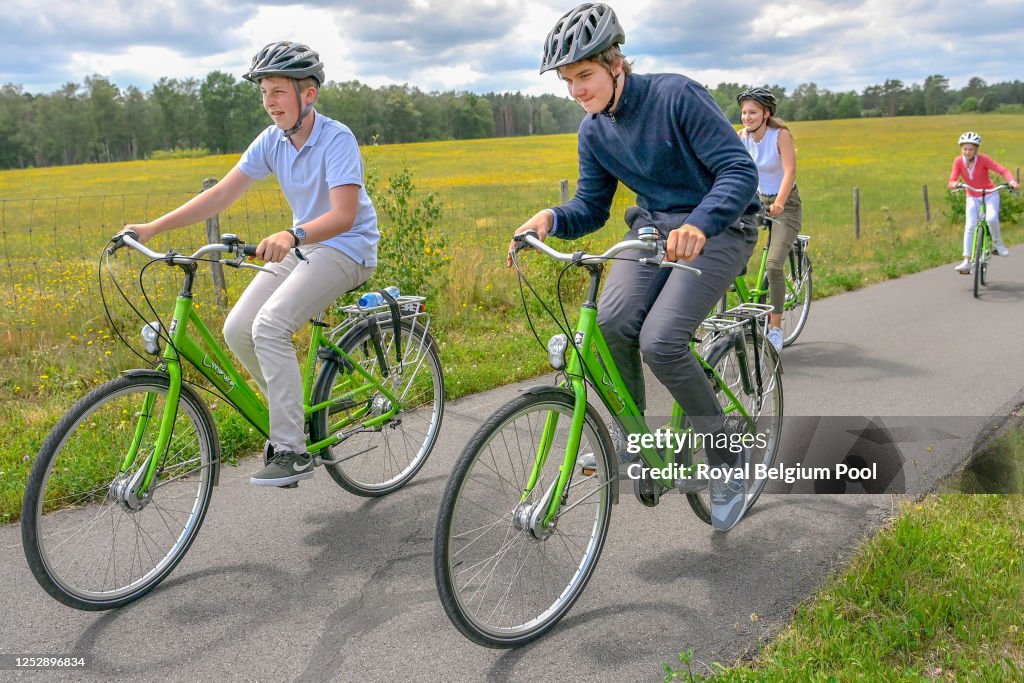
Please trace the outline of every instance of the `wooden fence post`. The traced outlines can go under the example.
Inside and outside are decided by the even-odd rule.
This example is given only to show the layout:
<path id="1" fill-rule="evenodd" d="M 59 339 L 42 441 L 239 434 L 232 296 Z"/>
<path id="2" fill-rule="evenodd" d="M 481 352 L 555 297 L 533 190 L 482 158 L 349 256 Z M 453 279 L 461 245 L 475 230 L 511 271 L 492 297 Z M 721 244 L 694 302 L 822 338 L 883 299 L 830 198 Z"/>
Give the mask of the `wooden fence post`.
<path id="1" fill-rule="evenodd" d="M 218 262 L 213 262 L 211 266 L 212 279 L 218 307 L 224 309 L 227 305 L 227 301 L 226 284 L 222 265 Z M 212 243 L 219 242 L 220 236 L 219 215 L 215 215 L 206 220 L 206 234 L 208 243 Z M 202 187 L 203 191 L 210 190 L 217 182 L 216 178 L 208 178 L 203 181 Z"/>
<path id="2" fill-rule="evenodd" d="M 568 179 L 563 179 L 559 181 L 560 189 L 560 193 L 561 203 L 564 204 L 569 201 L 569 196 Z"/>
<path id="3" fill-rule="evenodd" d="M 926 223 L 930 224 L 931 220 L 930 207 L 929 200 L 928 187 L 926 183 L 922 188 L 924 202 Z"/>
<path id="4" fill-rule="evenodd" d="M 859 239 L 860 233 L 860 195 L 859 188 L 854 187 L 854 225 L 855 239 Z"/>

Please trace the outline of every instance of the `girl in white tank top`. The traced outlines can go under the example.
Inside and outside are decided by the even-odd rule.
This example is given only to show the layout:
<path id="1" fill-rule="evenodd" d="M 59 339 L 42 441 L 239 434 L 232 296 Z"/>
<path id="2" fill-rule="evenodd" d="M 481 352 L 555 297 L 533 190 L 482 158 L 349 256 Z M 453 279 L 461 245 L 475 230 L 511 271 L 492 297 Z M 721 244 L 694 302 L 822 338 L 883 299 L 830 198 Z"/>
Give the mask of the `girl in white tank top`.
<path id="1" fill-rule="evenodd" d="M 768 337 L 777 350 L 781 351 L 784 336 L 781 328 L 785 298 L 784 263 L 800 230 L 802 219 L 802 206 L 796 186 L 796 162 L 793 136 L 784 122 L 774 118 L 776 103 L 775 96 L 765 88 L 752 88 L 739 94 L 736 99 L 741 109 L 742 127 L 738 134 L 758 168 L 759 176 L 758 194 L 767 215 L 773 219 L 771 238 L 766 269 L 769 288 L 769 302 L 774 306 L 769 318 Z"/>

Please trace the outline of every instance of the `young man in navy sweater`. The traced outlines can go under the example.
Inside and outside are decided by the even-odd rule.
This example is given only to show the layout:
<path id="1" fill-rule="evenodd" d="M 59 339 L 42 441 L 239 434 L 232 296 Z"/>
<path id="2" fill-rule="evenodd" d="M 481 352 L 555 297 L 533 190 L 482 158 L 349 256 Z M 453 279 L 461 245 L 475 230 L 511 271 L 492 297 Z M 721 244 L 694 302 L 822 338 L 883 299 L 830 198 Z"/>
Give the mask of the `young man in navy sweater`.
<path id="1" fill-rule="evenodd" d="M 540 72 L 556 70 L 573 98 L 587 111 L 578 133 L 579 177 L 575 196 L 569 203 L 539 212 L 515 231 L 573 240 L 601 228 L 606 223 L 618 181 L 637 193 L 637 206 L 626 211 L 627 239 L 635 239 L 637 228 L 654 225 L 666 240 L 666 259 L 683 259 L 702 271 L 702 276 L 673 269 L 660 269 L 625 260 L 616 261 L 606 281 L 599 306 L 599 324 L 622 376 L 642 412 L 646 406 L 641 357 L 684 409 L 699 433 L 722 434 L 726 429 L 722 411 L 705 374 L 688 349 L 692 335 L 748 261 L 758 236 L 753 215 L 758 209 L 756 167 L 731 126 L 704 87 L 678 74 L 635 75 L 618 47 L 626 37 L 613 11 L 607 5 L 586 3 L 565 14 L 548 35 Z M 711 486 L 713 527 L 724 532 L 736 524 L 745 512 L 746 488 L 744 481 L 712 481 Z M 745 466 L 745 458 L 726 449 L 709 448 L 710 465 Z"/>

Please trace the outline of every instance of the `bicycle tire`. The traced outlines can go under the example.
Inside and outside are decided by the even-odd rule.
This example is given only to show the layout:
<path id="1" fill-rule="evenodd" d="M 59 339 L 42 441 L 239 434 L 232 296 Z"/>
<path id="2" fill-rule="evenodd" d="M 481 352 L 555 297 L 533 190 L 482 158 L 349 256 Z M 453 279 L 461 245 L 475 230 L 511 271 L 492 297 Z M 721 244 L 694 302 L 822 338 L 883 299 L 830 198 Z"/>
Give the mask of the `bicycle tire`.
<path id="1" fill-rule="evenodd" d="M 218 474 L 220 450 L 215 424 L 204 402 L 187 386 L 182 387 L 172 437 L 147 500 L 135 511 L 116 492 L 137 472 L 155 443 L 170 382 L 166 375 L 141 370 L 104 383 L 74 404 L 47 436 L 33 466 L 26 487 L 21 528 L 25 555 L 34 577 L 48 594 L 67 606 L 83 610 L 105 610 L 129 604 L 154 588 L 180 563 L 201 528 Z M 137 433 L 142 439 L 136 462 L 125 475 L 118 474 L 127 450 Z M 152 393 L 157 399 L 150 420 L 135 421 L 144 398 Z"/>
<path id="2" fill-rule="evenodd" d="M 324 467 L 337 484 L 353 494 L 368 497 L 379 497 L 400 489 L 410 481 L 424 465 L 437 439 L 444 413 L 444 377 L 435 341 L 422 325 L 405 320 L 401 324 L 401 343 L 402 367 L 397 367 L 393 328 L 389 319 L 379 321 L 380 351 L 390 369 L 388 378 L 383 375 L 378 350 L 373 341 L 370 326 L 378 322 L 366 322 L 347 333 L 338 344 L 350 357 L 379 382 L 388 386 L 404 402 L 397 413 L 380 427 L 355 431 L 349 438 L 321 452 L 325 462 Z M 331 433 L 331 421 L 346 411 L 357 425 L 370 415 L 386 412 L 391 405 L 379 390 L 329 410 L 322 410 L 310 417 L 311 438 L 314 442 L 326 439 Z M 337 358 L 328 360 L 322 366 L 311 396 L 314 404 L 326 401 L 337 392 L 351 392 L 354 387 L 364 385 L 365 380 Z"/>
<path id="3" fill-rule="evenodd" d="M 802 332 L 808 319 L 813 295 L 813 268 L 811 260 L 804 250 L 793 246 L 784 264 L 785 299 L 782 323 L 783 335 L 783 348 L 793 344 Z M 768 302 L 769 285 L 766 275 L 760 286 L 766 293 L 759 298 L 759 304 Z M 801 265 L 799 269 L 795 268 L 798 258 Z"/>
<path id="4" fill-rule="evenodd" d="M 587 405 L 579 451 L 595 455 L 596 472 L 588 476 L 575 467 L 555 526 L 543 540 L 520 523 L 525 506 L 536 505 L 559 474 L 575 402 L 569 390 L 553 387 L 537 387 L 502 406 L 477 430 L 460 455 L 444 490 L 434 534 L 434 563 L 435 581 L 443 609 L 458 630 L 475 643 L 494 648 L 518 647 L 534 640 L 552 629 L 578 599 L 594 571 L 607 535 L 613 498 L 609 459 L 614 452 L 607 428 L 592 406 Z M 524 504 L 520 500 L 537 457 L 537 450 L 547 418 L 556 413 L 559 417 L 549 453 L 537 483 Z"/>
<path id="5" fill-rule="evenodd" d="M 982 276 L 982 269 L 984 245 L 984 226 L 980 223 L 976 226 L 974 252 L 973 277 L 973 294 L 974 298 L 979 298 L 979 292 Z"/>
<path id="6" fill-rule="evenodd" d="M 782 371 L 779 355 L 763 335 L 758 335 L 761 358 L 763 396 L 767 396 L 767 401 L 763 401 L 759 412 L 756 408 L 756 384 L 752 382 L 753 393 L 746 392 L 739 371 L 736 340 L 740 338 L 740 333 L 733 333 L 713 344 L 705 358 L 737 398 L 743 401 L 745 406 L 756 421 L 756 433 L 766 435 L 767 439 L 765 448 L 751 448 L 751 472 L 756 464 L 763 464 L 767 467 L 773 466 L 776 460 L 781 437 L 784 402 L 781 377 Z M 695 514 L 707 524 L 711 524 L 710 494 L 706 486 L 703 490 L 686 494 L 688 502 Z M 752 478 L 747 495 L 747 509 L 753 506 L 768 480 Z M 694 465 L 708 461 L 702 448 L 697 452 L 684 451 L 684 465 Z M 753 373 L 753 339 L 749 332 L 743 335 L 749 373 Z M 730 402 L 717 381 L 714 389 L 724 410 Z"/>
<path id="7" fill-rule="evenodd" d="M 981 279 L 981 285 L 987 286 L 989 282 L 988 273 L 988 269 L 990 265 L 993 251 L 991 237 L 990 233 L 986 229 L 986 240 L 984 240 L 985 248 L 982 260 L 980 277 Z"/>

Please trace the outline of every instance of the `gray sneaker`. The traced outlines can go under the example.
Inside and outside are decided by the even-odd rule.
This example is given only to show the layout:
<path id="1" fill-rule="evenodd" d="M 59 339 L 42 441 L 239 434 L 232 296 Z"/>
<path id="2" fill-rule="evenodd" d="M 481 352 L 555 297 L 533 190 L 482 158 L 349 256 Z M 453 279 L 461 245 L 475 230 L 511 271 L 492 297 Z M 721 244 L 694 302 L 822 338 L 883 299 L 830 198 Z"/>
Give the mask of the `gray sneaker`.
<path id="1" fill-rule="evenodd" d="M 313 459 L 307 454 L 300 454 L 289 451 L 282 451 L 274 455 L 272 461 L 265 467 L 250 478 L 250 484 L 255 486 L 276 487 L 283 487 L 293 485 L 302 480 L 312 478 L 314 466 Z"/>
<path id="2" fill-rule="evenodd" d="M 744 476 L 749 457 L 749 450 L 744 448 L 744 453 L 735 466 L 730 468 L 730 478 L 728 482 L 723 479 L 711 478 L 708 483 L 711 503 L 712 528 L 717 531 L 727 531 L 738 523 L 746 511 L 748 484 Z"/>

